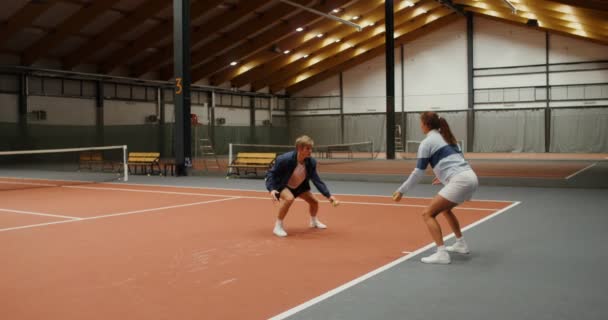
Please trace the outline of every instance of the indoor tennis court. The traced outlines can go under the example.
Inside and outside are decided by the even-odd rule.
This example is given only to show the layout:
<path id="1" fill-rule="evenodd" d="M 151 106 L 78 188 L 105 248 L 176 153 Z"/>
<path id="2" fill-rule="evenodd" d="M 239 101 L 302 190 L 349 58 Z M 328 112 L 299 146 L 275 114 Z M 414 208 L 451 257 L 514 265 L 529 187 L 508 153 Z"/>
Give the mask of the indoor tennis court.
<path id="1" fill-rule="evenodd" d="M 4 0 L 0 18 L 0 320 L 132 319 L 137 320 L 206 320 L 535 319 L 604 319 L 608 285 L 602 276 L 608 266 L 608 255 L 602 245 L 608 241 L 608 2 L 599 0 Z"/>

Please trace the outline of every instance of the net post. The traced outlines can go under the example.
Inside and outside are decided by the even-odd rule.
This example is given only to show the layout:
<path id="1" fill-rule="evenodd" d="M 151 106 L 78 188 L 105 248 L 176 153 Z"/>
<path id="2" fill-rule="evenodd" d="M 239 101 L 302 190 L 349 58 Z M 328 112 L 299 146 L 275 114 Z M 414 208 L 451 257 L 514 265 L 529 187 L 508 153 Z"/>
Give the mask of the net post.
<path id="1" fill-rule="evenodd" d="M 127 153 L 127 145 L 123 145 L 122 147 L 123 151 L 123 168 L 124 176 L 123 181 L 128 181 L 128 172 Z"/>
<path id="2" fill-rule="evenodd" d="M 376 158 L 374 156 L 375 149 L 374 151 L 374 143 L 372 139 L 371 144 L 371 153 L 372 159 Z"/>
<path id="3" fill-rule="evenodd" d="M 229 176 L 232 172 L 232 168 L 229 166 L 232 164 L 233 152 L 233 144 L 231 143 L 229 143 L 229 147 L 228 162 L 228 174 Z"/>

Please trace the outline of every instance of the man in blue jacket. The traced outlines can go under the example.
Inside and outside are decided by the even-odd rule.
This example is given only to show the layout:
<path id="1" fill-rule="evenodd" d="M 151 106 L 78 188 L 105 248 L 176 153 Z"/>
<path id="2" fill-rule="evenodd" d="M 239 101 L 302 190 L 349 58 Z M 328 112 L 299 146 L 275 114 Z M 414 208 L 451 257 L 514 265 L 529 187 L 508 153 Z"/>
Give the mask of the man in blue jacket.
<path id="1" fill-rule="evenodd" d="M 320 222 L 317 217 L 318 207 L 318 201 L 312 193 L 310 187 L 309 181 L 311 180 L 318 190 L 333 204 L 337 204 L 337 199 L 331 195 L 325 184 L 318 175 L 316 168 L 316 160 L 311 157 L 314 141 L 309 137 L 305 135 L 297 138 L 295 145 L 296 150 L 278 156 L 273 167 L 268 172 L 266 176 L 266 186 L 270 194 L 273 201 L 278 201 L 280 204 L 278 216 L 273 232 L 276 236 L 283 237 L 288 236 L 283 227 L 283 220 L 296 197 L 300 197 L 309 204 L 309 210 L 311 217 L 310 226 L 314 228 L 325 229 L 327 226 Z"/>

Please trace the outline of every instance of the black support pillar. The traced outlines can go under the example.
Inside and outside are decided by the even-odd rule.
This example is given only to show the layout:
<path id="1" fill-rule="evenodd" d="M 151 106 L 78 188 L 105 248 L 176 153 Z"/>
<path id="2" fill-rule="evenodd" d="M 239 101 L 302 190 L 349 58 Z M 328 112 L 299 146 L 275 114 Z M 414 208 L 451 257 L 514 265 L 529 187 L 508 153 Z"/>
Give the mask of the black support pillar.
<path id="1" fill-rule="evenodd" d="M 255 96 L 251 96 L 249 97 L 250 103 L 250 125 L 249 129 L 250 132 L 249 143 L 255 144 L 257 139 L 256 138 L 256 126 L 255 121 L 256 123 L 255 101 L 256 97 Z"/>
<path id="2" fill-rule="evenodd" d="M 190 97 L 191 73 L 190 69 L 191 65 L 190 60 L 190 0 L 173 0 L 174 35 L 173 39 L 174 51 L 174 66 L 175 84 L 174 93 L 175 97 L 174 101 L 175 107 L 175 134 L 174 149 L 176 168 L 176 175 L 181 176 L 187 175 L 186 167 L 191 166 L 191 122 L 190 118 L 191 102 Z"/>
<path id="3" fill-rule="evenodd" d="M 406 141 L 407 135 L 406 137 L 407 129 L 407 121 L 406 123 L 407 117 L 405 111 L 405 73 L 404 75 L 405 69 L 405 51 L 404 44 L 402 44 L 400 49 L 401 77 L 401 138 L 401 142 L 402 150 L 400 151 L 405 151 L 405 147 L 407 140 Z"/>
<path id="4" fill-rule="evenodd" d="M 103 146 L 105 143 L 104 118 L 104 86 L 103 81 L 99 80 L 95 82 L 96 86 L 96 100 L 95 98 L 96 106 L 96 140 L 98 146 Z"/>
<path id="5" fill-rule="evenodd" d="M 208 137 L 214 147 L 216 145 L 215 136 L 215 98 L 215 93 L 211 91 L 207 92 L 209 104 L 208 109 L 208 117 L 209 121 L 208 126 Z"/>
<path id="6" fill-rule="evenodd" d="M 158 88 L 157 97 L 158 101 L 157 102 L 159 106 L 159 128 L 158 133 L 159 131 L 158 142 L 158 147 L 162 157 L 167 157 L 166 146 L 166 128 L 165 105 L 165 89 L 162 87 Z"/>
<path id="7" fill-rule="evenodd" d="M 395 99 L 394 76 L 394 11 L 393 0 L 385 0 L 385 19 L 386 67 L 386 148 L 386 159 L 395 159 Z"/>
<path id="8" fill-rule="evenodd" d="M 343 72 L 339 72 L 339 89 L 340 99 L 339 103 L 340 111 L 340 143 L 345 143 L 345 133 L 344 112 L 344 104 L 343 83 Z"/>
<path id="9" fill-rule="evenodd" d="M 20 149 L 29 149 L 29 141 L 28 122 L 27 115 L 28 109 L 27 94 L 27 76 L 24 74 L 19 74 L 19 78 L 18 83 L 19 87 L 18 102 L 18 119 L 17 134 L 18 140 L 16 141 Z"/>
<path id="10" fill-rule="evenodd" d="M 467 23 L 467 68 L 468 90 L 468 101 L 467 124 L 467 145 L 462 147 L 468 152 L 473 152 L 475 136 L 475 121 L 474 98 L 474 83 L 473 79 L 474 73 L 473 48 L 473 26 L 473 16 L 469 11 L 466 15 Z"/>
<path id="11" fill-rule="evenodd" d="M 550 92 L 549 63 L 550 37 L 549 32 L 545 32 L 546 34 L 546 62 L 545 66 L 546 70 L 546 103 L 544 123 L 545 123 L 545 152 L 550 152 L 551 134 L 551 119 L 550 96 Z"/>

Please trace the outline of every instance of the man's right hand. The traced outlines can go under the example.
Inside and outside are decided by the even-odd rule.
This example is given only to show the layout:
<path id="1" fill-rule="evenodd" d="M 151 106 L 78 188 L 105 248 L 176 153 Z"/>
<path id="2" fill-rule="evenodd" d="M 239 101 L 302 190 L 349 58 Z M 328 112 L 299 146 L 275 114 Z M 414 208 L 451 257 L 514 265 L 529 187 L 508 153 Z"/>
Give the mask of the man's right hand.
<path id="1" fill-rule="evenodd" d="M 269 192 L 271 193 L 270 194 L 273 202 L 278 202 L 279 200 L 280 195 L 278 191 L 277 190 L 273 190 Z"/>

